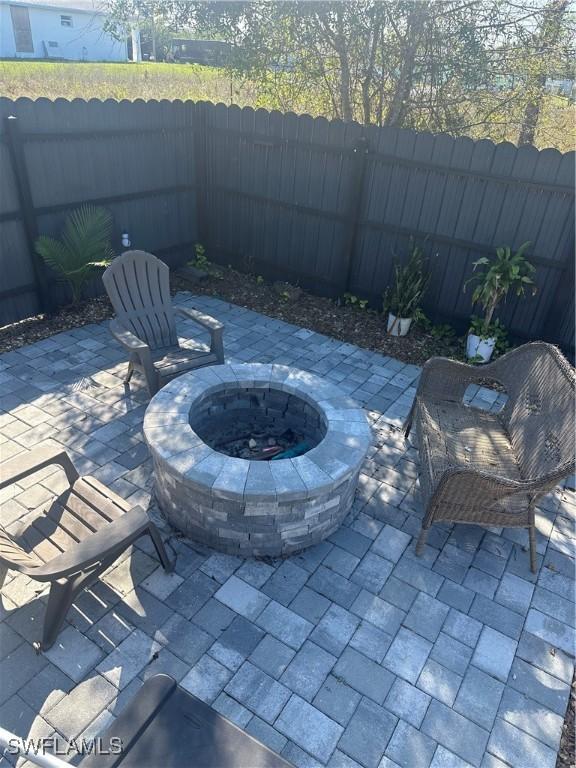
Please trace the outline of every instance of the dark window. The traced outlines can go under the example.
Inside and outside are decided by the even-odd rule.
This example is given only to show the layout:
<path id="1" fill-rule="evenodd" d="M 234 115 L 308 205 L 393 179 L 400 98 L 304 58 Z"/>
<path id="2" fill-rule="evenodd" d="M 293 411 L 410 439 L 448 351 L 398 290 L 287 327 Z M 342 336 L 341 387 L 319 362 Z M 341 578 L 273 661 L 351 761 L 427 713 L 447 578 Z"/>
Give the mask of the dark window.
<path id="1" fill-rule="evenodd" d="M 29 11 L 27 7 L 17 6 L 10 6 L 11 19 L 14 33 L 16 52 L 29 53 L 33 53 L 34 51 L 29 15 Z"/>
<path id="2" fill-rule="evenodd" d="M 68 27 L 73 27 L 73 23 L 72 16 L 68 15 L 62 15 L 60 16 L 61 22 L 61 26 Z"/>

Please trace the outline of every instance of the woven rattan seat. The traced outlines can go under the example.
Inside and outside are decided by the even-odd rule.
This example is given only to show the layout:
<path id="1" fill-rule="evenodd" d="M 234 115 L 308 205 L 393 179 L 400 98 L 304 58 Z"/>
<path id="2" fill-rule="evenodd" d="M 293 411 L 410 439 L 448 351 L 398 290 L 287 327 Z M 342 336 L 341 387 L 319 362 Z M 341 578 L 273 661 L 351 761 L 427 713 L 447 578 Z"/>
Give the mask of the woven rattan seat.
<path id="1" fill-rule="evenodd" d="M 440 520 L 494 526 L 526 527 L 529 531 L 531 568 L 536 571 L 534 508 L 539 499 L 574 471 L 574 423 L 575 383 L 574 370 L 556 348 L 542 341 L 521 346 L 488 365 L 477 367 L 442 358 L 431 358 L 424 367 L 416 396 L 406 426 L 406 436 L 415 425 L 421 461 L 420 484 L 425 513 L 416 553 L 422 553 L 430 526 Z M 488 378 L 506 389 L 508 398 L 501 413 L 493 413 L 465 405 L 463 399 L 469 384 L 483 384 Z"/>

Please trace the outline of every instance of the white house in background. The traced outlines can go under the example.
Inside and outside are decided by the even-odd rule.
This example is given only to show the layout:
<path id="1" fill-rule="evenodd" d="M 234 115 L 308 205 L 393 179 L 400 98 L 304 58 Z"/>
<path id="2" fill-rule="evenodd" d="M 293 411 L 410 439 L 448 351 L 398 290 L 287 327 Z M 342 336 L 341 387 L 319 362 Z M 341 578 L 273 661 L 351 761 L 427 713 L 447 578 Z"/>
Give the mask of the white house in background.
<path id="1" fill-rule="evenodd" d="M 129 60 L 127 40 L 117 40 L 104 30 L 105 18 L 105 8 L 103 0 L 0 0 L 0 58 L 45 59 L 59 59 L 79 61 L 113 61 L 120 62 Z"/>

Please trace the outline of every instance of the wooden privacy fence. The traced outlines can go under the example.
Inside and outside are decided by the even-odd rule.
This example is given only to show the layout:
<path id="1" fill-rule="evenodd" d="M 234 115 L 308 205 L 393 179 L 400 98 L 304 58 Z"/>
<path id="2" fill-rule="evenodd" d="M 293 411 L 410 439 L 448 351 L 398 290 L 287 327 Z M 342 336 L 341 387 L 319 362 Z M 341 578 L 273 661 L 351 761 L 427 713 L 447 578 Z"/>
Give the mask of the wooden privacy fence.
<path id="1" fill-rule="evenodd" d="M 192 256 L 194 242 L 202 242 L 211 258 L 276 279 L 287 279 L 320 294 L 335 296 L 347 291 L 370 299 L 374 306 L 380 306 L 381 295 L 392 276 L 395 255 L 405 259 L 410 236 L 417 237 L 430 257 L 432 277 L 425 307 L 432 318 L 463 324 L 471 314 L 470 295 L 462 291 L 475 259 L 502 244 L 514 247 L 529 239 L 529 258 L 536 267 L 537 295 L 523 299 L 510 298 L 499 316 L 512 333 L 521 337 L 550 339 L 568 349 L 574 348 L 574 154 L 545 150 L 390 128 L 369 127 L 305 116 L 190 102 L 38 101 L 0 99 L 2 130 L 0 149 L 0 324 L 19 319 L 53 303 L 55 294 L 42 265 L 34 260 L 32 244 L 38 233 L 58 233 L 66 212 L 87 200 L 108 207 L 114 215 L 118 250 L 120 230 L 128 229 L 134 247 L 150 250 L 175 265 Z"/>

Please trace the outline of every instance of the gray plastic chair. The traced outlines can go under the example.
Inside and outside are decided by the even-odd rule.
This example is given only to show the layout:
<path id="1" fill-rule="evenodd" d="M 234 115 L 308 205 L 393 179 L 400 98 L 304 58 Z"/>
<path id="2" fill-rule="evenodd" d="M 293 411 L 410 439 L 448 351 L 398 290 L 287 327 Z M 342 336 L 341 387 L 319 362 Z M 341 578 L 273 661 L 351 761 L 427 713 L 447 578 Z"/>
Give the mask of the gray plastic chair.
<path id="1" fill-rule="evenodd" d="M 49 466 L 58 465 L 66 472 L 69 488 L 55 499 L 37 510 L 29 524 L 27 515 L 25 527 L 16 534 L 9 534 L 0 524 L 0 589 L 9 568 L 36 580 L 51 583 L 43 630 L 42 642 L 33 642 L 36 650 L 46 650 L 53 645 L 68 611 L 79 592 L 91 584 L 139 537 L 149 534 L 165 571 L 172 571 L 172 565 L 166 553 L 160 533 L 142 507 L 133 507 L 93 477 L 88 476 L 80 477 L 67 453 L 57 444 L 48 444 L 0 464 L 0 490 Z"/>
<path id="2" fill-rule="evenodd" d="M 117 317 L 110 322 L 111 333 L 129 353 L 129 364 L 125 383 L 129 383 L 135 369 L 144 374 L 151 397 L 169 378 L 196 368 L 224 362 L 223 338 L 223 325 L 217 320 L 194 309 L 181 307 L 174 308 L 171 301 L 168 266 L 152 254 L 134 249 L 117 256 L 103 274 L 103 282 Z M 175 312 L 192 320 L 210 333 L 210 351 L 179 346 L 175 320 Z"/>

